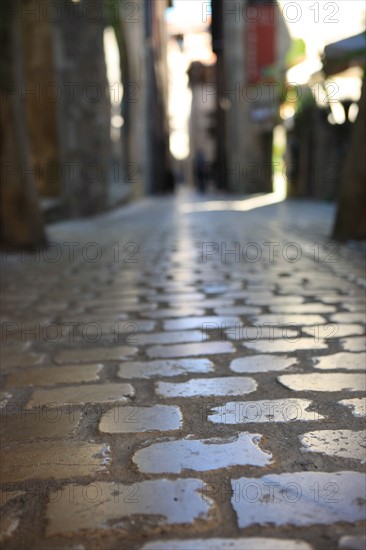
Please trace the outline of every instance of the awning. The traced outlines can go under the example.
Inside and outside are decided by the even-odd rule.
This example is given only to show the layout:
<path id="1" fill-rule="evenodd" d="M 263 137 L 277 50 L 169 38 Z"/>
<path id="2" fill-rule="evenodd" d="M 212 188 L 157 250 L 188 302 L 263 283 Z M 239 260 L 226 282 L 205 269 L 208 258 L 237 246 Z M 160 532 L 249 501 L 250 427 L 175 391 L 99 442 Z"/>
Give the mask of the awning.
<path id="1" fill-rule="evenodd" d="M 354 66 L 365 68 L 366 64 L 366 32 L 364 32 L 359 34 L 333 43 L 328 45 L 324 48 L 324 53 L 322 57 L 323 67 L 323 71 L 326 76 L 336 74 Z"/>

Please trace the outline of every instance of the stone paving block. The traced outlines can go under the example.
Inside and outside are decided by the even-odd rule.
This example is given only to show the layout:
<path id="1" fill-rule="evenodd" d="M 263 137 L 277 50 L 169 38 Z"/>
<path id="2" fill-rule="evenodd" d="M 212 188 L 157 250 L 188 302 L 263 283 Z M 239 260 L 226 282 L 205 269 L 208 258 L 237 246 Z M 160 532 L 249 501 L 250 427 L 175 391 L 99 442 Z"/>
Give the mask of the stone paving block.
<path id="1" fill-rule="evenodd" d="M 39 441 L 32 443 L 19 445 L 9 448 L 2 448 L 0 452 L 2 466 L 1 475 L 1 483 L 25 481 L 29 479 L 60 479 L 78 478 L 82 476 L 91 476 L 106 471 L 109 460 L 109 446 L 102 444 L 83 442 L 59 441 L 47 442 Z"/>
<path id="2" fill-rule="evenodd" d="M 98 307 L 94 307 L 91 311 L 90 315 L 93 316 L 94 314 L 99 315 L 119 314 L 123 315 L 131 313 L 145 314 L 152 311 L 157 310 L 158 304 L 149 302 L 151 303 L 127 304 L 120 306 L 117 304 L 114 306 L 111 305 L 106 307 L 102 306 Z"/>
<path id="3" fill-rule="evenodd" d="M 181 330 L 200 329 L 205 331 L 215 329 L 219 330 L 224 329 L 227 327 L 235 326 L 236 323 L 240 323 L 239 317 L 235 316 L 226 317 L 220 316 L 206 316 L 202 317 L 183 317 L 179 319 L 169 319 L 164 322 L 164 330 Z"/>
<path id="4" fill-rule="evenodd" d="M 339 312 L 341 313 L 336 313 L 330 316 L 330 318 L 331 322 L 340 323 L 360 323 L 364 324 L 365 322 L 365 313 L 363 312 L 356 312 L 352 313 L 344 312 Z"/>
<path id="5" fill-rule="evenodd" d="M 343 348 L 345 351 L 356 352 L 361 352 L 366 351 L 366 342 L 365 337 L 357 337 L 353 338 L 346 338 L 340 341 Z"/>
<path id="6" fill-rule="evenodd" d="M 105 384 L 92 384 L 76 386 L 67 386 L 60 388 L 35 390 L 27 404 L 26 408 L 29 409 L 40 406 L 44 406 L 49 408 L 62 406 L 69 404 L 101 403 L 124 402 L 129 401 L 128 397 L 134 396 L 134 389 L 130 384 L 120 383 L 107 383 Z"/>
<path id="7" fill-rule="evenodd" d="M 225 307 L 215 308 L 215 313 L 218 315 L 222 316 L 226 316 L 235 315 L 233 316 L 252 315 L 259 314 L 261 313 L 261 309 L 256 307 L 251 306 L 247 306 L 237 305 L 239 306 Z"/>
<path id="8" fill-rule="evenodd" d="M 19 490 L 11 491 L 4 490 L 0 490 L 0 508 L 2 508 L 9 502 L 16 499 L 21 496 L 25 495 L 24 491 Z"/>
<path id="9" fill-rule="evenodd" d="M 207 355 L 212 355 L 232 353 L 235 352 L 235 348 L 231 342 L 217 342 L 211 341 L 209 342 L 204 342 L 162 346 L 154 346 L 147 348 L 146 354 L 152 358 L 174 358 Z"/>
<path id="10" fill-rule="evenodd" d="M 102 433 L 132 433 L 158 431 L 172 431 L 180 429 L 182 422 L 182 415 L 179 407 L 175 406 L 161 405 L 155 405 L 150 407 L 132 406 L 115 407 L 103 414 L 100 422 L 99 429 Z"/>
<path id="11" fill-rule="evenodd" d="M 365 511 L 365 495 L 366 487 L 364 474 L 350 471 L 328 473 L 318 472 L 304 472 L 273 474 L 266 475 L 260 478 L 244 477 L 232 480 L 233 495 L 231 501 L 237 517 L 239 528 L 243 528 L 253 525 L 265 525 L 269 524 L 277 526 L 286 525 L 307 526 L 331 524 L 342 522 L 353 523 L 364 519 Z"/>
<path id="12" fill-rule="evenodd" d="M 283 305 L 287 304 L 294 305 L 301 304 L 304 302 L 304 298 L 300 296 L 280 296 L 272 294 L 260 293 L 253 293 L 246 296 L 245 300 L 246 304 L 251 305 L 273 306 L 278 304 Z M 240 297 L 238 294 L 238 300 Z"/>
<path id="13" fill-rule="evenodd" d="M 347 301 L 342 301 L 341 306 L 342 308 L 347 310 L 351 312 L 365 312 L 365 303 L 361 301 L 353 302 Z"/>
<path id="14" fill-rule="evenodd" d="M 334 340 L 340 338 L 348 336 L 354 336 L 359 335 L 364 333 L 364 329 L 361 325 L 355 324 L 349 324 L 329 323 L 324 325 L 319 325 L 315 327 L 309 329 L 305 327 L 303 328 L 303 332 L 307 334 L 311 335 L 319 339 L 330 339 Z"/>
<path id="15" fill-rule="evenodd" d="M 20 341 L 12 341 L 11 338 L 12 336 L 21 339 L 22 332 L 20 327 L 16 327 L 14 334 L 7 334 L 6 327 L 2 327 L 2 339 L 0 351 L 0 357 L 12 355 L 16 355 L 21 356 L 23 352 L 30 348 L 32 342 L 28 341 L 24 342 Z M 9 326 L 9 331 L 11 328 Z"/>
<path id="16" fill-rule="evenodd" d="M 170 308 L 160 309 L 155 311 L 149 312 L 145 312 L 143 316 L 154 319 L 161 319 L 178 318 L 184 316 L 203 316 L 205 312 L 204 308 L 201 302 L 198 304 L 202 307 L 192 308 L 188 308 L 188 307 L 180 309 L 175 306 L 174 308 Z"/>
<path id="17" fill-rule="evenodd" d="M 222 308 L 234 306 L 234 300 L 230 300 L 225 297 L 219 297 L 215 298 L 205 298 L 201 303 L 200 301 L 200 306 L 206 309 L 209 309 Z"/>
<path id="18" fill-rule="evenodd" d="M 237 538 L 220 538 L 198 539 L 192 539 L 176 540 L 148 542 L 142 546 L 141 550 L 313 550 L 313 547 L 303 541 L 291 539 L 268 538 L 258 537 L 248 537 L 244 538 L 241 537 Z"/>
<path id="19" fill-rule="evenodd" d="M 270 309 L 273 313 L 294 314 L 324 314 L 333 313 L 337 310 L 334 306 L 321 304 L 322 303 L 306 303 L 304 304 L 282 305 L 273 305 L 269 304 Z"/>
<path id="20" fill-rule="evenodd" d="M 363 398 L 358 398 L 341 400 L 339 403 L 351 409 L 352 411 L 353 416 L 358 417 L 365 417 L 366 415 L 366 398 L 362 397 Z"/>
<path id="21" fill-rule="evenodd" d="M 2 542 L 6 539 L 10 538 L 17 530 L 21 519 L 22 510 L 18 508 L 17 510 L 13 510 L 1 511 L 0 526 L 0 542 Z"/>
<path id="22" fill-rule="evenodd" d="M 272 455 L 261 450 L 259 446 L 261 434 L 251 434 L 243 432 L 232 438 L 215 438 L 203 440 L 194 439 L 190 437 L 180 440 L 154 444 L 139 450 L 135 453 L 133 460 L 140 472 L 149 473 L 180 473 L 184 470 L 206 471 L 243 465 L 266 466 L 271 462 Z"/>
<path id="23" fill-rule="evenodd" d="M 306 433 L 299 437 L 300 441 L 303 446 L 301 450 L 303 452 L 320 453 L 325 455 L 357 460 L 366 463 L 366 431 L 338 430 L 320 430 Z"/>
<path id="24" fill-rule="evenodd" d="M 193 524 L 197 520 L 209 522 L 214 509 L 212 501 L 202 495 L 203 482 L 198 479 L 189 478 L 174 480 L 148 480 L 128 485 L 120 483 L 101 482 L 90 485 L 66 485 L 58 494 L 51 494 L 46 514 L 47 520 L 46 535 L 50 536 L 60 534 L 64 535 L 86 531 L 90 532 L 111 530 L 130 527 L 135 533 L 137 521 L 140 529 L 147 525 L 151 526 L 185 524 Z"/>
<path id="25" fill-rule="evenodd" d="M 13 395 L 9 393 L 4 391 L 0 391 L 0 410 L 11 400 L 12 396 Z"/>
<path id="26" fill-rule="evenodd" d="M 67 438 L 74 435 L 81 419 L 81 412 L 75 411 L 69 411 L 60 409 L 47 413 L 42 410 L 42 414 L 39 409 L 35 415 L 32 411 L 23 410 L 21 414 L 2 415 L 0 425 L 1 438 L 3 442 L 14 441 L 22 441 L 31 440 L 37 438 L 52 438 L 63 437 Z"/>
<path id="27" fill-rule="evenodd" d="M 174 304 L 184 302 L 182 303 L 193 302 L 201 302 L 205 297 L 204 293 L 198 292 L 183 292 L 179 293 L 171 293 L 153 294 L 153 300 L 158 303 L 163 302 L 169 303 L 170 302 Z"/>
<path id="28" fill-rule="evenodd" d="M 50 366 L 41 368 L 30 368 L 18 370 L 10 373 L 6 378 L 6 383 L 7 387 L 49 386 L 50 385 L 79 383 L 97 381 L 99 380 L 99 374 L 103 367 L 101 364 L 87 365 L 73 365 L 54 367 Z"/>
<path id="29" fill-rule="evenodd" d="M 366 546 L 366 535 L 364 536 L 360 535 L 362 536 L 343 536 L 340 540 L 338 546 L 338 550 L 365 550 Z"/>
<path id="30" fill-rule="evenodd" d="M 243 345 L 247 342 L 254 342 L 260 340 L 267 340 L 271 342 L 275 339 L 298 340 L 303 333 L 300 327 L 296 329 L 292 329 L 285 327 L 271 327 L 267 325 L 262 326 L 255 324 L 243 324 L 227 328 L 224 333 L 226 339 L 237 342 Z"/>
<path id="31" fill-rule="evenodd" d="M 208 418 L 209 422 L 227 424 L 256 423 L 311 421 L 323 420 L 324 416 L 315 411 L 308 411 L 312 401 L 304 399 L 287 398 L 289 399 L 245 401 L 228 402 L 220 406 L 212 407 Z"/>
<path id="32" fill-rule="evenodd" d="M 21 517 L 23 510 L 23 506 L 18 504 L 14 509 L 13 505 L 11 508 L 6 507 L 7 502 L 16 501 L 17 499 L 25 494 L 23 491 L 2 491 L 1 489 L 0 494 L 0 543 L 11 537 L 17 530 L 20 523 Z"/>
<path id="33" fill-rule="evenodd" d="M 350 391 L 354 392 L 366 391 L 366 379 L 364 375 L 353 373 L 314 373 L 308 374 L 302 373 L 304 374 L 286 374 L 278 377 L 278 381 L 283 385 L 288 388 L 295 391 L 312 391 L 327 392 Z"/>
<path id="34" fill-rule="evenodd" d="M 133 296 L 117 297 L 111 298 L 107 296 L 102 299 L 90 299 L 86 302 L 86 306 L 87 306 L 89 310 L 95 308 L 101 307 L 103 308 L 111 306 L 114 307 L 118 307 L 118 306 L 122 308 L 126 305 L 136 304 L 139 303 L 138 298 L 139 297 Z"/>
<path id="35" fill-rule="evenodd" d="M 300 350 L 312 350 L 327 349 L 328 347 L 327 343 L 323 341 L 316 341 L 312 338 L 307 338 L 303 337 L 295 340 L 276 339 L 272 341 L 264 340 L 258 340 L 254 342 L 246 342 L 243 344 L 246 348 L 265 353 L 294 353 Z"/>
<path id="36" fill-rule="evenodd" d="M 26 352 L 16 353 L 8 355 L 5 353 L 1 353 L 1 370 L 6 370 L 10 369 L 27 367 L 37 365 L 44 363 L 45 359 L 45 355 L 37 353 L 25 351 Z"/>
<path id="37" fill-rule="evenodd" d="M 303 327 L 315 325 L 316 326 L 325 324 L 326 322 L 325 318 L 319 315 L 309 314 L 299 315 L 301 314 L 276 314 L 273 313 L 269 314 L 264 314 L 252 317 L 251 320 L 261 325 L 271 324 L 271 326 L 282 326 L 287 325 L 289 329 L 299 327 Z"/>
<path id="38" fill-rule="evenodd" d="M 118 361 L 126 359 L 132 355 L 136 354 L 138 350 L 136 347 L 128 346 L 97 348 L 90 346 L 88 348 L 80 349 L 73 349 L 62 351 L 56 354 L 54 359 L 57 364 L 77 363 L 86 363 L 104 361 Z"/>
<path id="39" fill-rule="evenodd" d="M 317 369 L 328 370 L 342 369 L 345 370 L 366 370 L 366 353 L 353 353 L 341 352 L 333 355 L 322 356 L 313 358 L 314 367 Z"/>
<path id="40" fill-rule="evenodd" d="M 260 372 L 283 371 L 293 366 L 297 366 L 298 362 L 297 358 L 288 357 L 286 356 L 271 355 L 265 354 L 267 355 L 257 355 L 235 358 L 230 364 L 230 370 L 239 373 L 253 373 Z"/>
<path id="41" fill-rule="evenodd" d="M 201 331 L 195 331 L 182 331 L 172 332 L 174 331 L 155 333 L 139 333 L 136 335 L 137 345 L 158 344 L 167 344 L 195 342 L 202 342 L 203 338 L 203 335 Z"/>
<path id="42" fill-rule="evenodd" d="M 141 332 L 150 332 L 154 329 L 156 324 L 155 321 L 138 319 L 116 320 L 112 320 L 108 321 L 99 321 L 87 323 L 80 323 L 80 326 L 76 328 L 75 332 L 83 336 L 84 340 L 91 341 L 97 336 L 100 338 L 107 335 L 113 336 L 115 342 L 119 341 L 126 344 L 133 343 Z"/>
<path id="43" fill-rule="evenodd" d="M 167 360 L 155 360 L 143 362 L 127 362 L 119 365 L 118 376 L 123 379 L 144 378 L 149 378 L 157 376 L 165 377 L 172 377 L 184 374 L 197 373 L 206 373 L 214 371 L 214 365 L 209 359 L 179 359 L 173 360 L 169 359 Z"/>
<path id="44" fill-rule="evenodd" d="M 179 383 L 161 382 L 156 382 L 156 394 L 163 397 L 169 398 L 180 397 L 184 398 L 195 397 L 224 396 L 238 396 L 250 393 L 257 389 L 257 384 L 255 380 L 249 377 L 224 377 L 214 378 L 198 378 L 192 379 L 186 382 Z"/>
<path id="45" fill-rule="evenodd" d="M 226 283 L 213 283 L 211 284 L 203 284 L 201 288 L 204 293 L 208 295 L 219 294 L 225 293 L 225 297 L 226 296 L 229 289 L 233 286 Z"/>

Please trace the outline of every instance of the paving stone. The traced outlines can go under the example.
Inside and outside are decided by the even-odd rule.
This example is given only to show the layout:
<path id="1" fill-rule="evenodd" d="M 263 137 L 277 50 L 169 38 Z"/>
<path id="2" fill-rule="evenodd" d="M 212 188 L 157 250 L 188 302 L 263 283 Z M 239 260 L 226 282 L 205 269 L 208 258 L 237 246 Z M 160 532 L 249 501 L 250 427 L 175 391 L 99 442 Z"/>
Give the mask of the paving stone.
<path id="1" fill-rule="evenodd" d="M 159 302 L 167 303 L 171 302 L 174 304 L 182 302 L 201 302 L 205 297 L 204 293 L 198 292 L 182 292 L 180 293 L 170 293 L 154 294 L 153 299 L 156 302 L 161 303 Z"/>
<path id="2" fill-rule="evenodd" d="M 366 415 L 366 398 L 355 398 L 353 399 L 349 399 L 341 400 L 339 403 L 351 409 L 352 411 L 353 416 L 358 417 L 365 417 Z"/>
<path id="3" fill-rule="evenodd" d="M 297 340 L 301 337 L 302 333 L 301 326 L 296 329 L 291 329 L 287 327 L 271 327 L 267 325 L 261 325 L 253 324 L 251 325 L 239 325 L 225 329 L 225 337 L 230 340 L 241 343 L 245 346 L 245 342 L 251 342 L 259 340 L 267 340 L 272 342 L 274 339 Z"/>
<path id="4" fill-rule="evenodd" d="M 240 315 L 252 315 L 259 314 L 261 313 L 261 309 L 256 307 L 248 306 L 243 306 L 239 305 L 237 306 L 227 307 L 215 308 L 215 312 L 217 315 L 226 316 L 235 315 L 233 316 Z"/>
<path id="5" fill-rule="evenodd" d="M 365 323 L 365 313 L 363 312 L 358 312 L 352 313 L 340 312 L 342 313 L 337 313 L 330 316 L 330 318 L 331 322 L 340 323 Z"/>
<path id="6" fill-rule="evenodd" d="M 64 324 L 69 325 L 73 323 L 77 323 L 83 326 L 86 325 L 99 324 L 102 328 L 105 323 L 105 331 L 108 332 L 108 327 L 112 325 L 116 322 L 121 322 L 127 320 L 129 320 L 129 316 L 126 314 L 113 312 L 109 312 L 105 312 L 78 314 L 70 318 L 70 316 L 65 317 L 61 316 L 59 318 L 59 322 Z"/>
<path id="7" fill-rule="evenodd" d="M 313 358 L 314 366 L 315 368 L 325 370 L 333 370 L 337 369 L 350 370 L 366 370 L 366 353 L 353 353 L 341 352 L 336 354 L 318 357 Z"/>
<path id="8" fill-rule="evenodd" d="M 117 297 L 111 298 L 107 296 L 102 299 L 89 299 L 85 305 L 90 309 L 101 307 L 101 308 L 110 307 L 108 306 L 116 307 L 118 306 L 122 308 L 126 305 L 136 304 L 139 303 L 138 297 L 134 296 Z"/>
<path id="9" fill-rule="evenodd" d="M 158 431 L 170 431 L 180 429 L 182 422 L 182 415 L 179 407 L 164 405 L 155 405 L 151 407 L 132 406 L 114 407 L 102 416 L 100 423 L 99 430 L 103 433 L 132 433 Z"/>
<path id="10" fill-rule="evenodd" d="M 326 455 L 358 460 L 365 464 L 366 460 L 366 431 L 338 430 L 321 430 L 306 433 L 299 437 L 300 441 L 303 445 L 302 452 L 322 453 Z"/>
<path id="11" fill-rule="evenodd" d="M 94 336 L 114 335 L 116 342 L 117 338 L 127 344 L 131 341 L 132 344 L 134 340 L 138 340 L 139 332 L 150 332 L 155 329 L 156 322 L 151 320 L 132 319 L 121 321 L 117 320 L 101 321 L 86 323 L 81 323 L 79 327 L 77 327 L 75 332 L 83 336 L 85 341 L 92 341 Z"/>
<path id="12" fill-rule="evenodd" d="M 23 506 L 18 504 L 13 503 L 10 508 L 5 506 L 8 502 L 15 501 L 25 494 L 23 491 L 0 491 L 0 543 L 11 537 L 17 530 L 19 526 L 23 510 Z"/>
<path id="13" fill-rule="evenodd" d="M 193 439 L 189 437 L 181 440 L 154 444 L 139 450 L 135 453 L 133 460 L 140 472 L 149 473 L 180 473 L 184 470 L 207 471 L 241 465 L 264 466 L 268 465 L 272 458 L 271 454 L 262 451 L 259 447 L 259 443 L 262 436 L 258 434 L 240 433 L 236 436 L 229 438 L 217 438 L 202 440 Z"/>
<path id="14" fill-rule="evenodd" d="M 294 305 L 301 304 L 304 302 L 304 298 L 300 296 L 280 296 L 272 294 L 260 293 L 254 293 L 246 296 L 245 300 L 246 304 L 250 305 L 254 305 L 271 306 L 279 304 L 283 305 L 287 304 Z M 240 299 L 239 295 L 237 299 Z"/>
<path id="15" fill-rule="evenodd" d="M 357 472 L 344 471 L 331 473 L 315 472 L 304 472 L 273 474 L 266 475 L 260 478 L 244 477 L 232 480 L 233 495 L 231 501 L 238 520 L 239 529 L 254 525 L 264 525 L 269 524 L 277 526 L 284 525 L 309 526 L 331 524 L 342 522 L 354 523 L 363 519 L 365 512 L 365 475 Z"/>
<path id="16" fill-rule="evenodd" d="M 0 352 L 0 357 L 12 355 L 17 354 L 15 355 L 21 356 L 23 352 L 29 349 L 31 345 L 31 341 L 22 342 L 17 340 L 21 338 L 21 331 L 19 326 L 15 334 L 11 334 L 7 335 L 6 328 L 2 326 L 2 338 Z M 11 341 L 12 335 L 18 339 L 15 341 Z"/>
<path id="17" fill-rule="evenodd" d="M 176 360 L 155 360 L 143 362 L 128 362 L 120 364 L 118 372 L 118 376 L 123 379 L 142 378 L 149 378 L 157 376 L 166 377 L 178 376 L 183 374 L 196 373 L 206 373 L 214 371 L 214 365 L 209 359 L 178 359 Z"/>
<path id="18" fill-rule="evenodd" d="M 243 344 L 246 348 L 265 353 L 291 353 L 296 352 L 299 350 L 312 350 L 327 349 L 328 347 L 327 343 L 320 341 L 316 342 L 313 338 L 307 338 L 303 337 L 296 340 L 292 340 L 276 339 L 272 341 L 264 340 L 258 340 L 255 342 L 246 342 Z"/>
<path id="19" fill-rule="evenodd" d="M 149 542 L 142 546 L 141 550 L 314 550 L 307 542 L 291 539 L 287 539 L 252 537 L 244 538 L 240 537 L 238 538 L 221 538 L 199 539 L 189 539 L 179 540 L 159 541 Z"/>
<path id="20" fill-rule="evenodd" d="M 164 330 L 181 330 L 200 329 L 206 331 L 209 329 L 215 329 L 219 330 L 224 329 L 228 326 L 235 326 L 236 323 L 240 323 L 239 317 L 235 316 L 228 317 L 218 316 L 205 316 L 203 317 L 183 317 L 179 319 L 166 320 L 164 323 Z"/>
<path id="21" fill-rule="evenodd" d="M 365 303 L 361 301 L 353 302 L 349 302 L 348 300 L 342 302 L 341 305 L 342 308 L 347 310 L 351 312 L 365 312 Z"/>
<path id="22" fill-rule="evenodd" d="M 206 298 L 201 302 L 199 303 L 201 307 L 205 308 L 206 309 L 224 308 L 234 306 L 234 301 L 230 300 L 225 297 L 219 297 L 215 298 Z"/>
<path id="23" fill-rule="evenodd" d="M 333 293 L 325 293 L 324 295 L 322 294 L 315 295 L 315 300 L 323 302 L 329 304 L 338 303 L 336 304 L 341 303 L 344 299 L 350 300 L 351 296 L 347 294 Z M 355 298 L 358 300 L 361 298 Z"/>
<path id="24" fill-rule="evenodd" d="M 81 349 L 72 349 L 59 352 L 54 359 L 56 363 L 62 364 L 75 362 L 76 363 L 86 363 L 102 361 L 118 361 L 126 359 L 130 356 L 136 354 L 138 350 L 136 347 L 128 346 L 121 346 L 117 347 L 93 348 L 92 347 Z"/>
<path id="25" fill-rule="evenodd" d="M 202 332 L 198 331 L 181 331 L 177 332 L 169 331 L 171 332 L 149 333 L 145 334 L 141 333 L 137 334 L 136 338 L 139 345 L 154 344 L 171 344 L 175 343 L 198 342 L 202 342 L 203 338 Z"/>
<path id="26" fill-rule="evenodd" d="M 90 532 L 101 531 L 108 531 L 130 527 L 135 533 L 137 520 L 140 529 L 147 525 L 154 526 L 161 525 L 192 524 L 195 520 L 208 521 L 213 510 L 213 503 L 208 497 L 203 498 L 202 493 L 203 482 L 198 479 L 186 478 L 175 480 L 148 480 L 129 485 L 118 483 L 102 482 L 90 485 L 67 485 L 59 492 L 50 495 L 50 500 L 46 512 L 47 520 L 46 535 L 50 536 L 58 534 L 81 533 L 86 529 Z M 70 500 L 70 491 L 73 497 Z"/>
<path id="27" fill-rule="evenodd" d="M 316 391 L 325 392 L 348 391 L 366 391 L 366 380 L 364 375 L 352 373 L 314 373 L 308 374 L 302 373 L 304 374 L 288 374 L 282 375 L 277 379 L 281 384 L 290 389 L 296 391 Z"/>
<path id="28" fill-rule="evenodd" d="M 107 315 L 111 314 L 124 315 L 127 313 L 145 313 L 151 312 L 157 309 L 158 304 L 154 303 L 140 303 L 138 304 L 126 304 L 123 306 L 117 306 L 119 305 L 104 307 L 105 306 L 98 307 L 94 307 L 91 311 L 90 315 L 93 316 L 94 314 L 99 315 L 103 314 Z"/>
<path id="29" fill-rule="evenodd" d="M 213 342 L 200 343 L 192 343 L 167 346 L 153 346 L 147 349 L 146 354 L 152 358 L 173 358 L 206 355 L 212 355 L 232 353 L 236 350 L 231 342 Z"/>
<path id="30" fill-rule="evenodd" d="M 235 358 L 230 364 L 230 369 L 235 372 L 242 373 L 268 372 L 275 371 L 283 371 L 293 366 L 298 366 L 298 359 L 285 356 L 270 355 L 266 354 L 267 355 L 257 355 Z"/>
<path id="31" fill-rule="evenodd" d="M 256 423 L 310 421 L 322 420 L 325 418 L 315 411 L 308 411 L 309 406 L 312 405 L 312 401 L 302 399 L 288 398 L 288 399 L 229 402 L 216 407 L 212 407 L 208 418 L 209 422 L 227 424 Z"/>
<path id="32" fill-rule="evenodd" d="M 347 324 L 329 323 L 324 325 L 319 325 L 315 327 L 309 329 L 305 327 L 303 330 L 306 334 L 309 334 L 317 338 L 322 339 L 330 339 L 334 340 L 340 338 L 348 336 L 363 334 L 364 330 L 362 326 L 355 324 Z"/>
<path id="33" fill-rule="evenodd" d="M 354 338 L 346 338 L 342 340 L 341 341 L 342 346 L 345 351 L 356 352 L 361 352 L 366 351 L 366 344 L 365 337 L 356 337 Z"/>
<path id="34" fill-rule="evenodd" d="M 0 507 L 2 508 L 9 502 L 16 499 L 25 494 L 24 491 L 18 490 L 12 491 L 0 490 Z"/>
<path id="35" fill-rule="evenodd" d="M 254 316 L 251 320 L 261 325 L 271 324 L 271 326 L 281 326 L 288 325 L 288 329 L 299 327 L 316 325 L 322 325 L 326 323 L 325 318 L 319 315 L 307 314 L 302 315 L 290 314 L 263 314 L 258 316 Z"/>
<path id="36" fill-rule="evenodd" d="M 10 538 L 17 530 L 20 522 L 21 516 L 21 508 L 16 510 L 11 510 L 1 511 L 0 528 L 0 542 L 2 542 L 6 539 Z"/>
<path id="37" fill-rule="evenodd" d="M 130 384 L 122 383 L 107 383 L 105 384 L 92 384 L 76 386 L 67 386 L 60 388 L 35 390 L 25 408 L 29 409 L 40 406 L 45 406 L 49 408 L 62 406 L 68 404 L 103 403 L 122 402 L 129 401 L 128 397 L 134 396 L 134 389 Z"/>
<path id="38" fill-rule="evenodd" d="M 23 444 L 10 448 L 2 448 L 0 452 L 2 465 L 1 474 L 1 483 L 24 481 L 30 479 L 65 479 L 83 476 L 90 476 L 105 471 L 109 460 L 109 445 L 83 442 L 59 441 L 47 442 L 39 441 L 33 443 Z"/>
<path id="39" fill-rule="evenodd" d="M 39 365 L 43 363 L 45 359 L 45 355 L 32 352 L 23 352 L 21 353 L 16 353 L 9 355 L 2 353 L 1 356 L 1 370 L 6 370 L 16 368 L 20 368 L 32 366 Z"/>
<path id="40" fill-rule="evenodd" d="M 364 536 L 343 536 L 340 540 L 338 546 L 338 550 L 365 550 L 366 546 L 366 535 Z"/>
<path id="41" fill-rule="evenodd" d="M 27 411 L 23 409 L 22 414 L 14 414 L 1 416 L 0 428 L 2 441 L 25 441 L 37 438 L 47 438 L 68 437 L 74 435 L 81 419 L 81 412 L 61 410 L 55 410 L 51 412 L 39 411 L 35 414 Z"/>
<path id="42" fill-rule="evenodd" d="M 204 284 L 202 285 L 202 289 L 204 293 L 209 295 L 216 294 L 220 294 L 225 293 L 225 296 L 229 288 L 232 288 L 232 285 L 218 283 L 216 284 Z"/>
<path id="43" fill-rule="evenodd" d="M 50 386 L 49 385 L 77 383 L 99 381 L 99 374 L 103 367 L 100 363 L 94 365 L 73 365 L 54 367 L 30 368 L 19 370 L 12 372 L 7 376 L 6 381 L 7 388 L 8 387 Z"/>
<path id="44" fill-rule="evenodd" d="M 4 391 L 0 391 L 0 409 L 1 409 L 9 402 L 12 397 L 12 394 L 9 393 Z"/>
<path id="45" fill-rule="evenodd" d="M 184 316 L 182 315 L 189 316 L 203 316 L 205 312 L 204 307 L 190 308 L 187 307 L 180 309 L 175 306 L 175 308 L 170 308 L 160 309 L 156 311 L 144 313 L 144 316 L 154 319 L 167 319 L 176 317 L 178 318 Z"/>
<path id="46" fill-rule="evenodd" d="M 168 398 L 179 397 L 187 398 L 190 397 L 228 396 L 238 396 L 250 393 L 257 389 L 257 384 L 254 379 L 247 377 L 222 377 L 218 378 L 200 378 L 192 379 L 186 382 L 179 383 L 161 382 L 156 382 L 156 391 L 157 395 Z"/>
<path id="47" fill-rule="evenodd" d="M 269 304 L 270 310 L 274 313 L 295 314 L 325 314 L 332 313 L 336 311 L 335 307 L 330 305 L 326 305 L 319 303 L 308 303 L 304 304 L 282 305 L 273 305 Z"/>

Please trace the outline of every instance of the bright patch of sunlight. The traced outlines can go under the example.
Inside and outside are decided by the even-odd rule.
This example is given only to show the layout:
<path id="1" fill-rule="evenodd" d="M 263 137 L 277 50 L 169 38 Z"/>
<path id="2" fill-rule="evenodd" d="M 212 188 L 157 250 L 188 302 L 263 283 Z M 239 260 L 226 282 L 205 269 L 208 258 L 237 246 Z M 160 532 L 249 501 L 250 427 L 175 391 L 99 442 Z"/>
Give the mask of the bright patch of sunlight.
<path id="1" fill-rule="evenodd" d="M 190 148 L 189 143 L 189 136 L 187 132 L 180 130 L 176 130 L 171 132 L 169 139 L 170 149 L 171 152 L 174 157 L 179 160 L 184 159 L 188 157 Z"/>
<path id="2" fill-rule="evenodd" d="M 179 210 L 183 213 L 205 212 L 212 211 L 222 211 L 226 210 L 231 211 L 248 211 L 281 202 L 286 198 L 285 194 L 279 190 L 276 192 L 258 196 L 256 196 L 241 200 L 230 200 L 224 201 L 224 200 L 187 203 L 180 205 Z"/>

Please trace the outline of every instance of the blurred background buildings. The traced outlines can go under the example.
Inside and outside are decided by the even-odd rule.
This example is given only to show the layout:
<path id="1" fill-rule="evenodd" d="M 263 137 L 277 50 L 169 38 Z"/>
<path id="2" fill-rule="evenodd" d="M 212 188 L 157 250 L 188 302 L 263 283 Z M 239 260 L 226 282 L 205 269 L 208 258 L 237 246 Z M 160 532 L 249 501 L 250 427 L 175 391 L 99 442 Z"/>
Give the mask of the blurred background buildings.
<path id="1" fill-rule="evenodd" d="M 171 192 L 183 183 L 203 191 L 242 195 L 274 192 L 277 196 L 304 197 L 340 202 L 334 235 L 346 238 L 366 238 L 366 225 L 362 204 L 365 198 L 364 163 L 365 129 L 360 111 L 365 108 L 360 100 L 365 68 L 365 4 L 358 0 L 312 3 L 259 0 L 55 0 L 14 0 L 1 3 L 1 188 L 1 241 L 32 246 L 45 240 L 43 222 L 94 215 L 138 197 Z"/>

